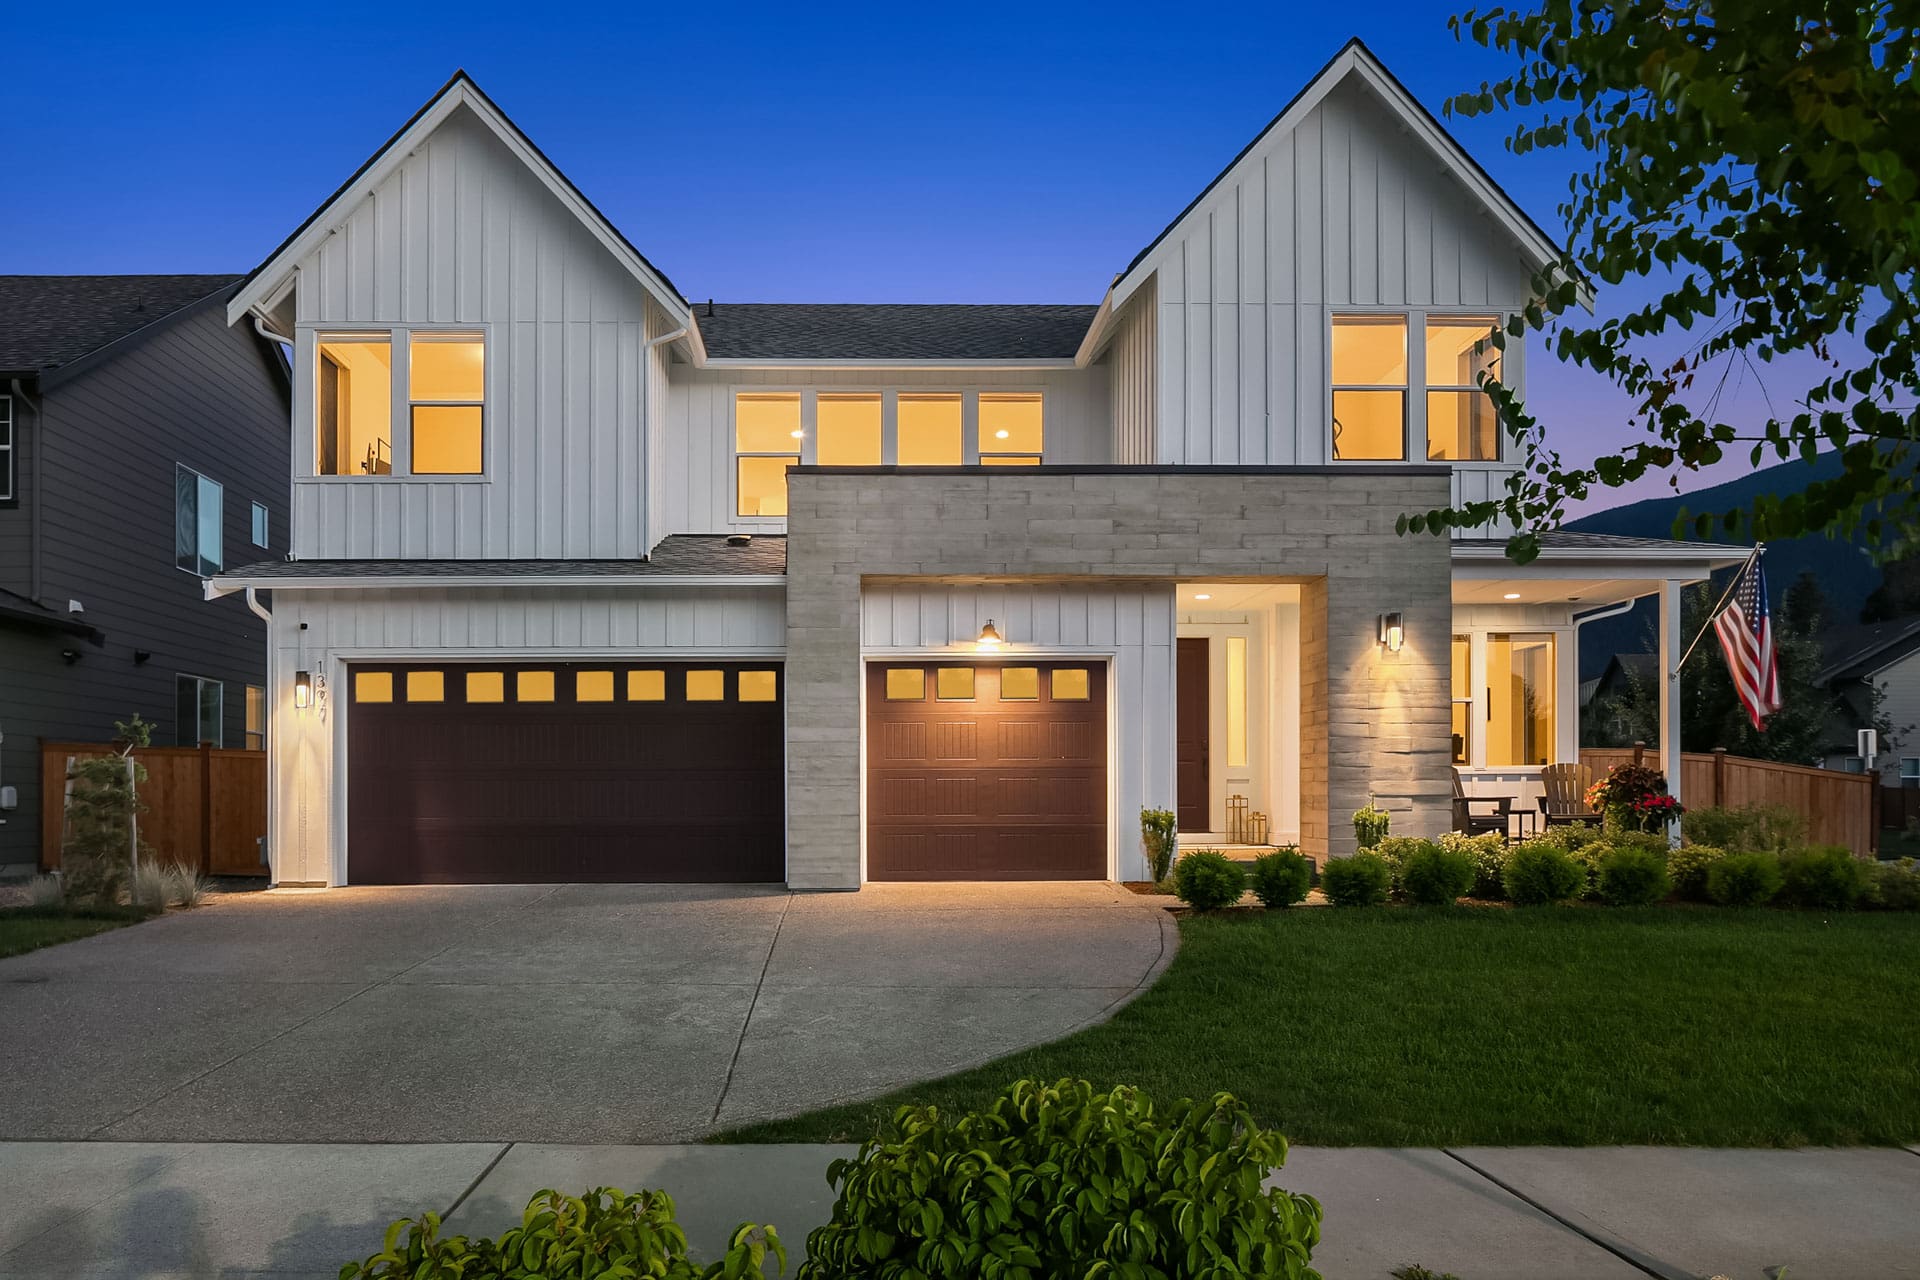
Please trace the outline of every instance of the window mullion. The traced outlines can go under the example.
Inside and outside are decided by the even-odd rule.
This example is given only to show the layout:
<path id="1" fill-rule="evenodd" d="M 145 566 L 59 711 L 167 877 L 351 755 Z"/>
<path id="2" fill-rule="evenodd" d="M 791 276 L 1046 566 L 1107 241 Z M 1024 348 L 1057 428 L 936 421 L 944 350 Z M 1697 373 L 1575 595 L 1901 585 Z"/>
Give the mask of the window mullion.
<path id="1" fill-rule="evenodd" d="M 881 464 L 888 466 L 897 465 L 898 453 L 898 392 L 895 388 L 882 391 L 881 406 Z"/>
<path id="2" fill-rule="evenodd" d="M 391 374 L 390 378 L 391 474 L 395 476 L 412 476 L 410 375 L 412 362 L 412 330 L 401 326 L 390 331 Z"/>
<path id="3" fill-rule="evenodd" d="M 802 391 L 800 407 L 802 437 L 799 452 L 801 465 L 815 465 L 818 456 L 817 445 L 817 392 L 812 390 Z"/>

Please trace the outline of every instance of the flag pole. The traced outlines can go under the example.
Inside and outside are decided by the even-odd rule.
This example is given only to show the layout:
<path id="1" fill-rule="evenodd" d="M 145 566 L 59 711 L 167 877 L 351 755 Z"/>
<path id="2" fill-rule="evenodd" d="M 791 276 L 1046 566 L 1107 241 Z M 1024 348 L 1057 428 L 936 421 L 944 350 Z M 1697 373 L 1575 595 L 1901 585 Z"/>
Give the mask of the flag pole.
<path id="1" fill-rule="evenodd" d="M 1765 544 L 1757 542 L 1749 556 L 1731 580 L 1727 589 L 1707 617 L 1672 671 L 1668 673 L 1669 680 L 1676 678 L 1693 651 L 1736 590 L 1744 577 L 1764 550 Z"/>

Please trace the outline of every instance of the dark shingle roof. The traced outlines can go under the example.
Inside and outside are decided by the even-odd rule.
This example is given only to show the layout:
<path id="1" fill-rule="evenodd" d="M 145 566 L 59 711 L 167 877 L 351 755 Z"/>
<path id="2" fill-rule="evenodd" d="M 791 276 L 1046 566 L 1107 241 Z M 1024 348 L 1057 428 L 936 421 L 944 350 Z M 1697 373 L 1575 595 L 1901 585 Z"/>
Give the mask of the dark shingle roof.
<path id="1" fill-rule="evenodd" d="M 696 322 L 709 357 L 727 359 L 933 359 L 986 360 L 1072 359 L 1097 308 L 1089 305 L 716 303 L 695 306 Z"/>
<path id="2" fill-rule="evenodd" d="M 1814 683 L 1823 685 L 1837 678 L 1852 678 L 1870 674 L 1920 647 L 1920 617 L 1908 617 L 1879 623 L 1846 625 L 1827 629 L 1819 636 L 1824 667 L 1815 675 Z"/>
<path id="3" fill-rule="evenodd" d="M 746 546 L 728 545 L 728 535 L 674 535 L 663 540 L 646 560 L 615 559 L 407 560 L 401 559 L 264 561 L 224 571 L 220 577 L 257 581 L 362 578 L 372 580 L 402 578 L 591 578 L 721 576 L 780 576 L 786 572 L 786 538 L 782 535 L 754 535 Z"/>
<path id="4" fill-rule="evenodd" d="M 1543 549 L 1567 551 L 1629 551 L 1692 552 L 1702 557 L 1745 556 L 1752 549 L 1738 545 L 1585 532 L 1567 528 L 1542 532 L 1539 542 Z M 1506 548 L 1506 539 L 1468 538 L 1454 541 L 1455 548 Z"/>
<path id="5" fill-rule="evenodd" d="M 0 370 L 25 373 L 66 365 L 236 282 L 236 275 L 13 276 L 0 276 Z"/>

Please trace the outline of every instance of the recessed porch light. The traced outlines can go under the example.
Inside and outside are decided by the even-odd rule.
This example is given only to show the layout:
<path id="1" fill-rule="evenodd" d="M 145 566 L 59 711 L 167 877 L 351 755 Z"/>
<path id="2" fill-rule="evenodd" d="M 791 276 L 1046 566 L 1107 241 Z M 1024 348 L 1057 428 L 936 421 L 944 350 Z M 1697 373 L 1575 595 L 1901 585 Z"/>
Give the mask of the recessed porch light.
<path id="1" fill-rule="evenodd" d="M 1202 601 L 1209 600 L 1212 598 L 1210 593 L 1196 593 L 1193 598 L 1197 601 Z"/>
<path id="2" fill-rule="evenodd" d="M 1521 593 L 1517 592 L 1509 592 L 1504 594 L 1504 599 L 1509 601 L 1513 600 L 1517 600 L 1521 598 Z"/>

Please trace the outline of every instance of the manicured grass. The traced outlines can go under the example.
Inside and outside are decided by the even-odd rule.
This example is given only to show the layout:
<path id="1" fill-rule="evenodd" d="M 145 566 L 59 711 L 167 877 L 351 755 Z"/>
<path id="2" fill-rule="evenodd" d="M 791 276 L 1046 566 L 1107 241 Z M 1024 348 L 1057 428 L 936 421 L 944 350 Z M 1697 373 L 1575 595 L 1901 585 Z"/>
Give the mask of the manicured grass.
<path id="1" fill-rule="evenodd" d="M 1920 1128 L 1920 915 L 1662 908 L 1313 909 L 1182 920 L 1182 948 L 1162 980 L 1108 1023 L 1059 1041 L 866 1104 L 839 1107 L 725 1134 L 719 1141 L 858 1141 L 903 1102 L 976 1109 L 1017 1077 L 1084 1077 L 1098 1084 L 1133 1083 L 1164 1099 L 1231 1090 L 1295 1142 L 1326 1145 L 1633 1144 L 1773 1146 L 1915 1142 Z"/>
<path id="2" fill-rule="evenodd" d="M 152 913 L 142 908 L 126 907 L 80 908 L 48 907 L 0 908 L 0 959 L 118 928 L 147 919 Z"/>

